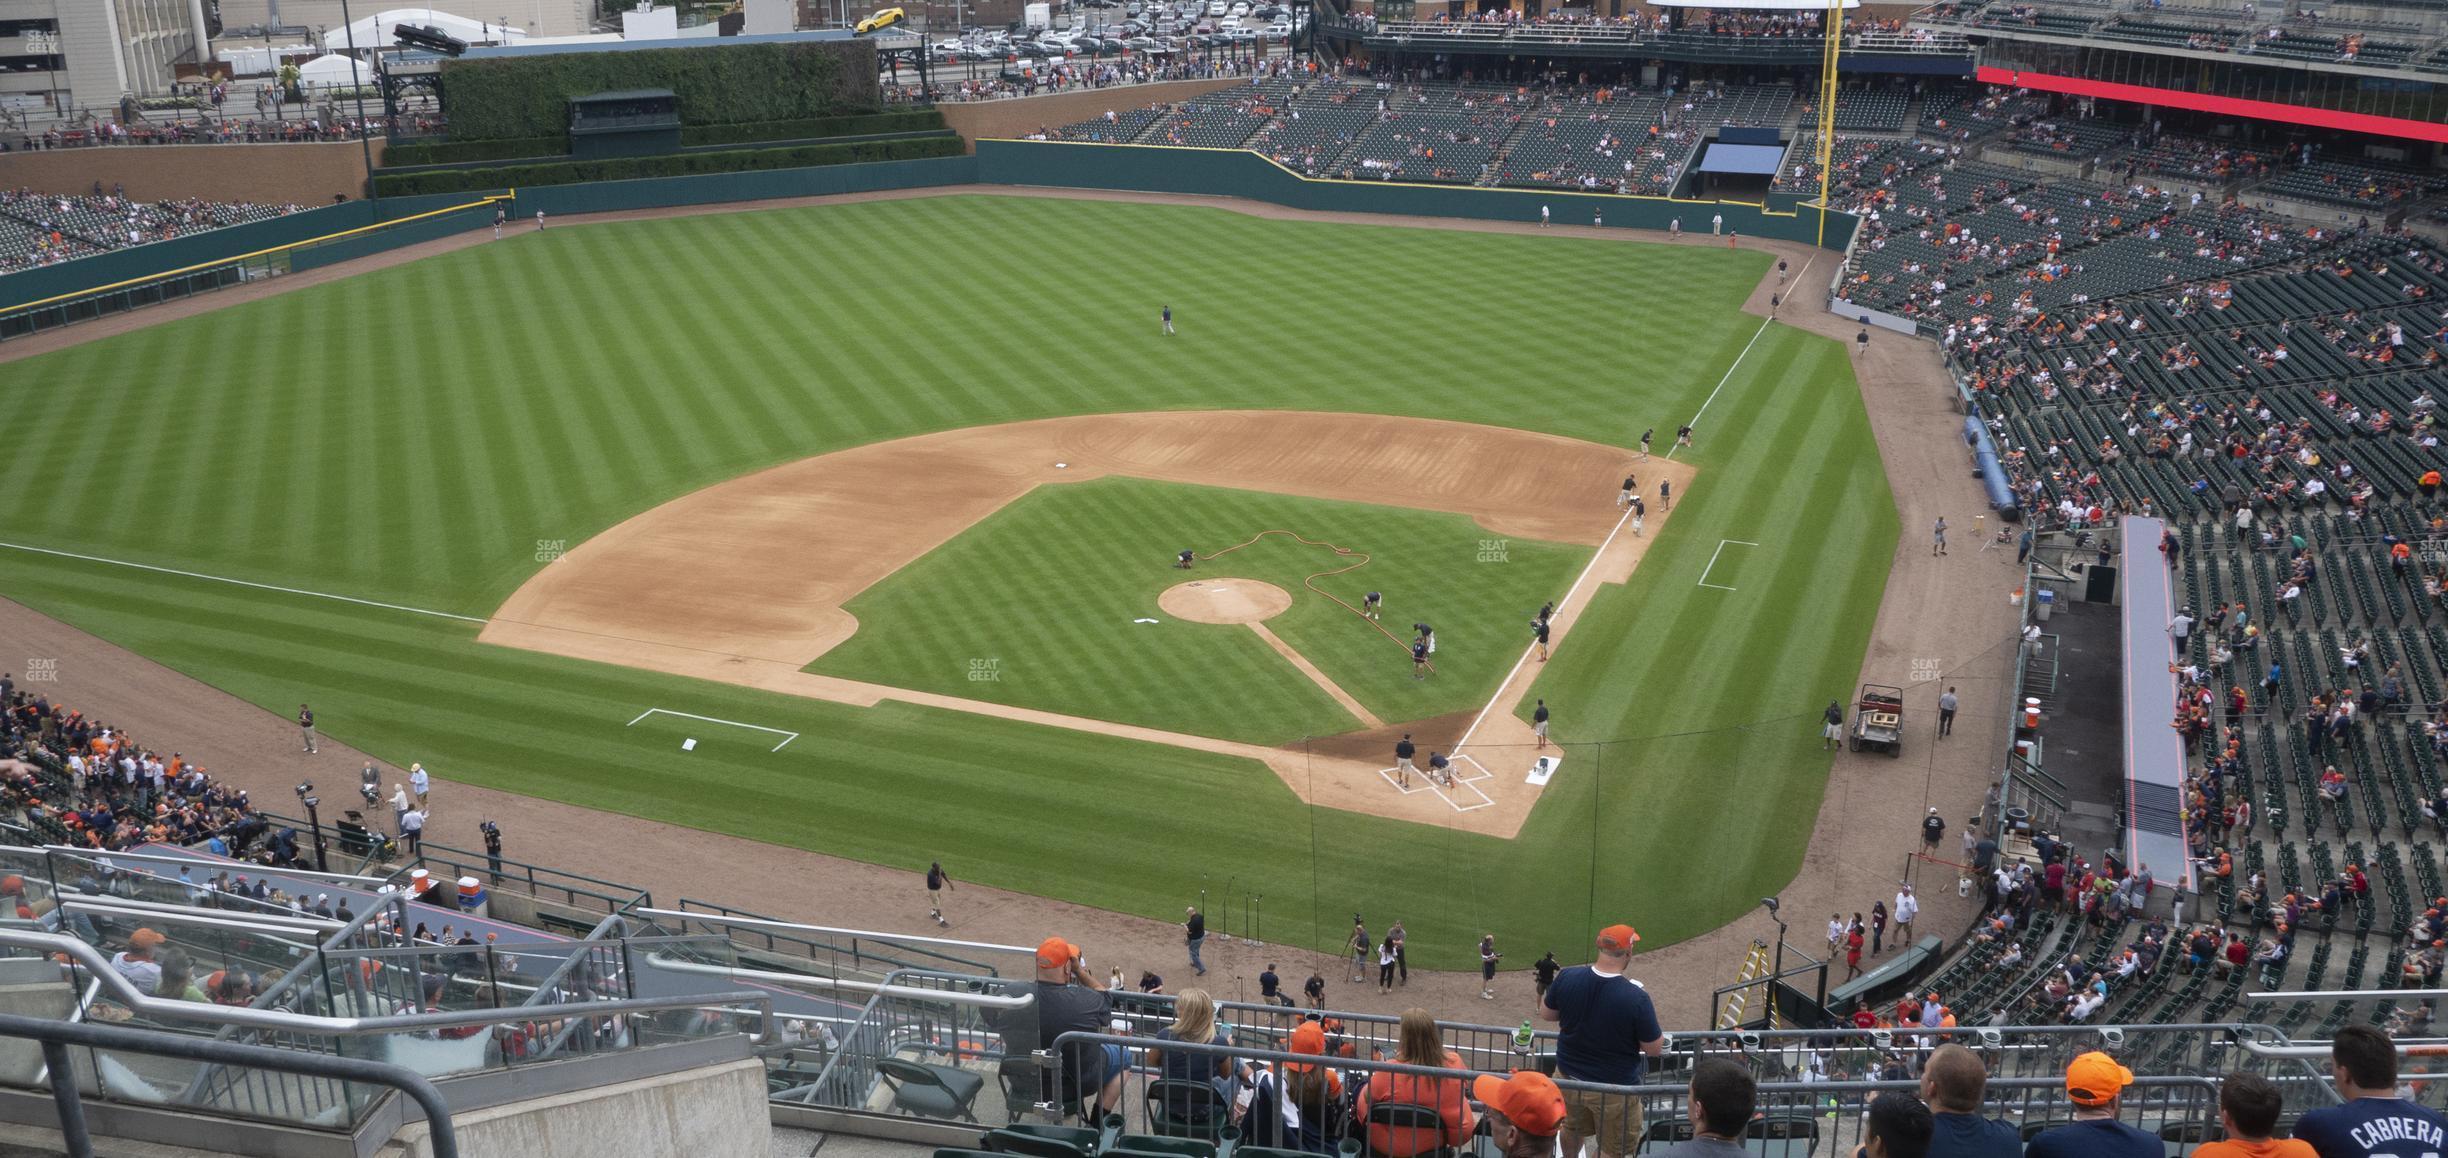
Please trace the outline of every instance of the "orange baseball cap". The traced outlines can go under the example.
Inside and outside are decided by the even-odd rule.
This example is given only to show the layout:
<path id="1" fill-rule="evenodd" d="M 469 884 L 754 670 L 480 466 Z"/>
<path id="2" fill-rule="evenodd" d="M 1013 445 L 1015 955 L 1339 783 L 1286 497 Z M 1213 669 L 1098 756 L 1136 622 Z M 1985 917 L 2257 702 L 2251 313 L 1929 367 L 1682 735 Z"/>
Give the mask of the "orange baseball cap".
<path id="1" fill-rule="evenodd" d="M 1478 1075 L 1473 1081 L 1472 1094 L 1490 1110 L 1500 1113 L 1518 1129 L 1535 1136 L 1554 1136 L 1566 1115 L 1565 1103 L 1559 1087 L 1548 1076 L 1535 1071 L 1514 1071 L 1509 1077 L 1499 1078 L 1491 1074 Z"/>
<path id="2" fill-rule="evenodd" d="M 1036 962 L 1038 967 L 1044 969 L 1060 968 L 1081 957 L 1081 949 L 1059 937 L 1049 937 L 1042 942 L 1036 951 Z"/>
<path id="3" fill-rule="evenodd" d="M 2092 1051 L 2078 1056 L 2068 1064 L 2067 1083 L 2069 1098 L 2080 1105 L 2103 1106 L 2116 1098 L 2121 1090 L 2133 1082 L 2134 1073 L 2104 1052 Z"/>
<path id="4" fill-rule="evenodd" d="M 1304 1021 L 1295 1028 L 1290 1037 L 1289 1052 L 1304 1055 L 1323 1055 L 1326 1050 L 1326 1040 L 1324 1028 L 1319 1022 Z M 1305 1071 L 1313 1067 L 1307 1063 L 1287 1063 L 1286 1069 L 1294 1071 Z"/>
<path id="5" fill-rule="evenodd" d="M 1631 926 L 1624 924 L 1615 924 L 1600 930 L 1597 939 L 1597 945 L 1602 949 L 1612 952 L 1628 952 L 1640 939 L 1638 934 Z"/>

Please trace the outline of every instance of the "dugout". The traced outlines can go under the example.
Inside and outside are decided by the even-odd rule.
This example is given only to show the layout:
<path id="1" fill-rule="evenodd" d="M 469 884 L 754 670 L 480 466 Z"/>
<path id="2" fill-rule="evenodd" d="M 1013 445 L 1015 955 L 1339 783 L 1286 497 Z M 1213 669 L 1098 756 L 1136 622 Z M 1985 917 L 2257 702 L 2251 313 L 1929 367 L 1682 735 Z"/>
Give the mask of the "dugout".
<path id="1" fill-rule="evenodd" d="M 649 155 L 675 152 L 681 147 L 681 125 L 678 96 L 670 89 L 642 89 L 598 93 L 568 99 L 568 130 L 572 155 L 581 159 Z"/>

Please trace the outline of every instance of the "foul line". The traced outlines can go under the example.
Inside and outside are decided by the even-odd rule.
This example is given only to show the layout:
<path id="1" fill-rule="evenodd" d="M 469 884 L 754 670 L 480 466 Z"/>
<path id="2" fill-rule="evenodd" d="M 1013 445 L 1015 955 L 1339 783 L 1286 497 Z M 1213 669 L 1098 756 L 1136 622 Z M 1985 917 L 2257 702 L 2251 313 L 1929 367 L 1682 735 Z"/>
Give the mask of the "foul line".
<path id="1" fill-rule="evenodd" d="M 0 548 L 130 568 L 156 573 L 202 580 L 282 593 L 320 598 L 371 607 L 481 624 L 489 622 L 482 618 L 382 602 L 331 593 L 286 587 L 227 577 L 0 541 Z"/>
<path id="2" fill-rule="evenodd" d="M 1477 728 L 1504 693 L 1538 646 L 1535 641 L 1526 648 L 1500 684 L 1495 694 L 1480 711 L 1458 742 L 1454 745 L 1453 758 L 1458 758 Z M 1570 605 L 1572 600 L 1602 560 L 1606 551 L 1633 513 L 1628 507 L 1563 598 L 1557 602 L 1557 614 Z"/>
<path id="3" fill-rule="evenodd" d="M 799 737 L 800 733 L 776 728 L 658 708 L 649 708 L 624 726 L 632 726 L 654 715 L 664 715 L 750 729 L 785 736 L 771 751 L 776 752 Z"/>
<path id="4" fill-rule="evenodd" d="M 1764 320 L 1708 397 L 1688 425 L 1696 429 L 1701 418 L 1768 326 L 1777 319 L 1771 317 Z M 1789 283 L 1781 283 L 1779 293 L 1785 284 L 1798 284 L 1815 260 L 1815 255 L 1806 259 L 1805 264 Z M 1679 444 L 1667 452 L 1666 457 L 1671 460 L 1676 449 L 1680 449 Z"/>
<path id="5" fill-rule="evenodd" d="M 1756 547 L 1760 545 L 1755 542 L 1731 540 L 1721 540 L 1704 570 L 1698 585 L 1715 589 L 1733 591 L 1737 589 L 1730 585 L 1720 585 L 1707 582 L 1707 578 L 1725 545 L 1742 545 Z"/>

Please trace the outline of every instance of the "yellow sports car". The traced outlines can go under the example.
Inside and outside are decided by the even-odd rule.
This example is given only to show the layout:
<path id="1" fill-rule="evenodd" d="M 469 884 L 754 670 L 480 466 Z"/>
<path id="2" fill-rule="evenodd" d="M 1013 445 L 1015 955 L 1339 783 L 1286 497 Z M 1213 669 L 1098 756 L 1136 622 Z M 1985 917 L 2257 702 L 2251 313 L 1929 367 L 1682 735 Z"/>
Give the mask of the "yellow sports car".
<path id="1" fill-rule="evenodd" d="M 905 17 L 904 9 L 897 7 L 879 9 L 870 16 L 859 21 L 855 27 L 855 32 L 862 35 L 887 28 L 902 22 Z"/>

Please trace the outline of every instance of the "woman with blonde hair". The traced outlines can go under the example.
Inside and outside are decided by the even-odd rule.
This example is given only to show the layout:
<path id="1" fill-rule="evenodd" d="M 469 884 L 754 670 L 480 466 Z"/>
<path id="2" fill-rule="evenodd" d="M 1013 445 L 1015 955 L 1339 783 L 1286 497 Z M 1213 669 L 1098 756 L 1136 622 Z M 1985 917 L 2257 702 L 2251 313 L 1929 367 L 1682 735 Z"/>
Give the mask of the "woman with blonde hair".
<path id="1" fill-rule="evenodd" d="M 1233 1105 L 1236 1079 L 1247 1080 L 1247 1067 L 1221 1055 L 1165 1050 L 1158 1046 L 1149 1051 L 1148 1060 L 1163 1079 L 1206 1083 L 1216 1090 L 1226 1107 Z M 1196 987 L 1183 990 L 1175 999 L 1175 1023 L 1156 1034 L 1156 1040 L 1220 1046 L 1230 1042 L 1217 1022 L 1213 999 L 1207 991 Z"/>
<path id="2" fill-rule="evenodd" d="M 1365 1127 L 1369 1151 L 1380 1158 L 1408 1158 L 1466 1144 L 1476 1123 L 1465 1099 L 1465 1076 L 1449 1078 L 1380 1072 L 1373 1074 L 1355 1102 L 1355 1119 Z M 1434 1017 L 1423 1009 L 1413 1008 L 1400 1015 L 1396 1061 L 1408 1065 L 1464 1070 L 1462 1059 L 1444 1046 Z M 1434 1128 L 1373 1120 L 1372 1111 L 1380 1105 L 1409 1105 L 1433 1112 L 1439 1120 Z"/>

